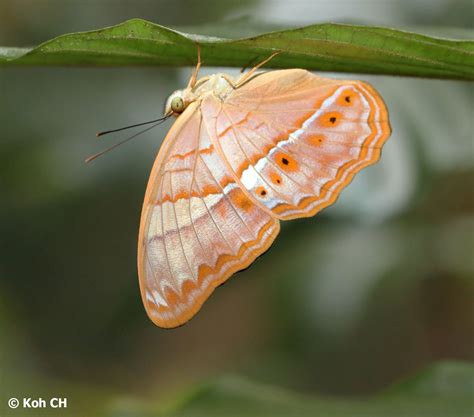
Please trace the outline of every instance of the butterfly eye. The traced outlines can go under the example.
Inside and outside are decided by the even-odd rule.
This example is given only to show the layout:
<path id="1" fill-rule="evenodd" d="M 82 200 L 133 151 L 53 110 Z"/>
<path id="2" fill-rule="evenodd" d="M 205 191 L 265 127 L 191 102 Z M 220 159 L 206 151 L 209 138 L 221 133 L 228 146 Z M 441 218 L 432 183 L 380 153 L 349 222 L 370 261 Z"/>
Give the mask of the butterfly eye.
<path id="1" fill-rule="evenodd" d="M 170 105 L 173 112 L 179 113 L 183 112 L 185 107 L 184 102 L 184 100 L 180 97 L 174 97 L 172 100 Z"/>

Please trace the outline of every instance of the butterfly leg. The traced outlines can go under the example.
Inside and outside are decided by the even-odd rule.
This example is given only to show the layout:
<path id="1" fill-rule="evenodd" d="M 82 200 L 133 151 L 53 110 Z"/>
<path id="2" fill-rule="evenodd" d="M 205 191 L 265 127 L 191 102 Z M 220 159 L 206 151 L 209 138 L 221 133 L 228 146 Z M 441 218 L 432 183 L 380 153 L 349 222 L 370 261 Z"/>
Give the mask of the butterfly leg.
<path id="1" fill-rule="evenodd" d="M 241 68 L 240 73 L 242 74 L 249 68 L 253 68 L 253 67 L 258 60 L 259 57 L 258 56 L 253 58 L 246 64 Z"/>
<path id="2" fill-rule="evenodd" d="M 255 66 L 248 72 L 242 75 L 239 79 L 235 85 L 235 88 L 239 88 L 241 86 L 251 78 L 255 73 L 258 69 L 267 63 L 276 56 L 280 54 L 282 52 L 280 51 L 276 51 L 267 58 Z"/>
<path id="3" fill-rule="evenodd" d="M 199 44 L 197 45 L 198 57 L 197 64 L 194 70 L 193 71 L 187 87 L 188 88 L 192 88 L 195 86 L 197 79 L 198 74 L 201 64 L 201 59 L 200 48 Z"/>

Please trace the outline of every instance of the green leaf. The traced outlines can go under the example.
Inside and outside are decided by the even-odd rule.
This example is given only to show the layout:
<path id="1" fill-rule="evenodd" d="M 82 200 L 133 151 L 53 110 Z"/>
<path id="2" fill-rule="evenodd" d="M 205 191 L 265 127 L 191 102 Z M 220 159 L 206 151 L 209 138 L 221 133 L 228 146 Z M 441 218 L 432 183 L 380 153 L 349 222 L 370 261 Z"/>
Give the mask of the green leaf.
<path id="1" fill-rule="evenodd" d="M 0 65 L 88 65 L 99 66 L 122 65 L 194 65 L 197 53 L 196 43 L 200 44 L 204 66 L 233 66 L 240 67 L 252 65 L 264 59 L 277 50 L 283 52 L 271 61 L 271 66 L 277 68 L 305 68 L 311 70 L 367 73 L 470 80 L 474 80 L 474 41 L 441 39 L 393 29 L 339 24 L 319 24 L 296 29 L 282 30 L 246 38 L 230 39 L 183 33 L 140 19 L 133 19 L 112 27 L 88 32 L 65 34 L 31 49 L 19 48 L 0 48 Z"/>
<path id="2" fill-rule="evenodd" d="M 459 362 L 453 362 L 447 361 L 436 364 L 421 372 L 417 375 L 402 382 L 386 390 L 386 394 L 402 394 L 425 395 L 452 396 L 469 397 L 473 395 L 474 391 L 474 364 Z"/>
<path id="3" fill-rule="evenodd" d="M 312 397 L 308 395 L 299 395 L 287 390 L 258 383 L 237 377 L 222 377 L 198 387 L 181 395 L 164 410 L 162 406 L 147 405 L 142 402 L 135 403 L 131 401 L 114 408 L 109 416 L 120 417 L 132 416 L 137 417 L 159 416 L 174 417 L 232 417 L 237 416 L 258 417 L 263 416 L 282 417 L 286 416 L 311 417 L 315 416 L 336 417 L 417 417 L 421 416 L 440 417 L 470 417 L 472 404 L 470 389 L 474 380 L 474 367 L 468 364 L 447 362 L 435 365 L 416 377 L 394 387 L 383 394 L 372 397 L 355 399 Z"/>

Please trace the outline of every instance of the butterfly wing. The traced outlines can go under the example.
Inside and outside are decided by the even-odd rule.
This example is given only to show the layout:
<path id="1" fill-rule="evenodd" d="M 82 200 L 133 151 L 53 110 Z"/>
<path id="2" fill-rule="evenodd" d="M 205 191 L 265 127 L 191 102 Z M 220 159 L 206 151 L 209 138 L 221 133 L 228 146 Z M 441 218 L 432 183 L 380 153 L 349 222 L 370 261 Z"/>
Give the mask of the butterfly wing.
<path id="1" fill-rule="evenodd" d="M 202 120 L 201 110 L 198 103 L 192 103 L 173 125 L 156 160 L 150 176 L 143 208 L 139 235 L 138 266 L 141 294 L 147 312 L 152 321 L 160 327 L 175 327 L 184 323 L 194 316 L 215 288 L 237 271 L 248 266 L 271 245 L 279 231 L 279 221 L 257 205 L 241 190 L 211 143 L 207 129 Z"/>
<path id="2" fill-rule="evenodd" d="M 334 202 L 342 190 L 362 168 L 374 163 L 379 159 L 382 146 L 391 133 L 387 110 L 379 94 L 369 85 L 360 81 L 344 81 L 321 78 L 306 71 L 296 69 L 266 72 L 259 74 L 231 93 L 223 101 L 209 95 L 202 103 L 203 112 L 212 139 L 237 181 L 252 199 L 280 219 L 288 219 L 311 216 Z"/>

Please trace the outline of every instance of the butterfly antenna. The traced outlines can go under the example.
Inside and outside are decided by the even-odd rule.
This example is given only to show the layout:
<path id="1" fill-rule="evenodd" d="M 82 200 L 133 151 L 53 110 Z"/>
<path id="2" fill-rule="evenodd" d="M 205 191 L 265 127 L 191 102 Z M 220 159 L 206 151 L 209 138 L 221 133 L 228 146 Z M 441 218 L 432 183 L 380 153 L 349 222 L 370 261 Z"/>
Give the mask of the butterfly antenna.
<path id="1" fill-rule="evenodd" d="M 93 155 L 92 155 L 85 159 L 85 162 L 88 163 L 94 160 L 108 152 L 131 140 L 140 135 L 150 130 L 159 125 L 168 119 L 172 114 L 168 114 L 161 118 L 151 121 L 137 124 L 117 129 L 107 131 L 98 133 L 97 136 L 102 136 L 106 134 L 115 132 L 135 127 L 141 126 L 147 124 L 153 123 L 152 125 L 121 141 Z"/>
<path id="2" fill-rule="evenodd" d="M 153 120 L 136 124 L 131 125 L 111 130 L 96 133 L 96 136 L 99 137 L 112 133 L 128 129 L 145 125 L 157 122 L 166 120 L 169 116 L 170 115 L 166 115 L 166 116 Z"/>

